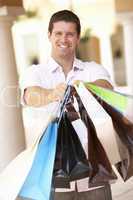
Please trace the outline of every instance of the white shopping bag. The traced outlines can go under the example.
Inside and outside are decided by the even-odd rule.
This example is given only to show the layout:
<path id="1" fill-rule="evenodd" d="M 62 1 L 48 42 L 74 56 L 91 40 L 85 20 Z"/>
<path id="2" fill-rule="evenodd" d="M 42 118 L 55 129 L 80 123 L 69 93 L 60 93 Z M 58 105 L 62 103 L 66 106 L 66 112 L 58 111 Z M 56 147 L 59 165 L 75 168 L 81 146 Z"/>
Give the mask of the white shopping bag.
<path id="1" fill-rule="evenodd" d="M 126 153 L 126 149 L 117 136 L 113 126 L 111 117 L 108 114 L 99 103 L 93 96 L 85 87 L 83 83 L 80 83 L 78 87 L 76 85 L 75 87 L 77 92 L 80 97 L 85 108 L 89 116 L 93 122 L 96 129 L 97 135 L 110 161 L 112 165 L 117 163 L 123 159 L 123 155 L 121 155 L 120 149 L 123 149 L 123 153 L 125 151 Z M 118 141 L 119 139 L 119 143 Z M 120 147 L 119 145 L 120 143 Z"/>

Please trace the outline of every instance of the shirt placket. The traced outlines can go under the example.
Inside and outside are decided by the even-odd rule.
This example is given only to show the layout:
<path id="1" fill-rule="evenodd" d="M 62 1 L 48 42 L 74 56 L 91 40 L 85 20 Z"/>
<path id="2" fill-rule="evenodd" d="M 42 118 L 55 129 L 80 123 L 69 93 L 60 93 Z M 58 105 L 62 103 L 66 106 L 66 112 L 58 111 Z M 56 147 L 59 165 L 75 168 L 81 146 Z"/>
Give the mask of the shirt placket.
<path id="1" fill-rule="evenodd" d="M 66 78 L 66 83 L 68 84 L 72 84 L 73 81 L 76 75 L 77 74 L 73 71 L 75 70 L 71 70 L 68 74 Z"/>

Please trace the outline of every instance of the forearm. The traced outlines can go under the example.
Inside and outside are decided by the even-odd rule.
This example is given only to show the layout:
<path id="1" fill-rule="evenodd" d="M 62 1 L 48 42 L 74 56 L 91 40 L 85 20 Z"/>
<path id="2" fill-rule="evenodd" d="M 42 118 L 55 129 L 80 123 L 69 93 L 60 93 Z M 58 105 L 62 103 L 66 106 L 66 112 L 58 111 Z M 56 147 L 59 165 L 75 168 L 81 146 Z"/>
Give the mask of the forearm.
<path id="1" fill-rule="evenodd" d="M 52 102 L 58 101 L 62 100 L 62 99 L 64 95 L 64 93 L 66 89 L 66 85 L 65 83 L 62 83 L 58 84 L 55 88 L 51 89 L 47 89 L 40 87 L 36 86 L 32 87 L 28 87 L 25 91 L 24 96 L 24 98 L 26 105 L 35 107 L 39 107 L 44 106 Z"/>
<path id="2" fill-rule="evenodd" d="M 99 86 L 110 89 L 113 89 L 113 87 L 109 81 L 103 79 L 99 79 L 93 82 L 89 82 L 94 84 L 98 86 Z M 77 85 L 80 83 L 80 80 L 77 80 L 73 83 Z"/>
<path id="3" fill-rule="evenodd" d="M 24 94 L 24 98 L 26 105 L 36 107 L 38 107 L 46 105 L 52 102 L 52 96 L 53 90 L 51 89 L 46 89 L 36 86 L 32 87 L 29 87 L 26 89 Z M 54 102 L 54 99 L 53 100 Z"/>
<path id="4" fill-rule="evenodd" d="M 94 82 L 92 82 L 98 86 L 104 87 L 109 89 L 113 89 L 113 87 L 110 82 L 106 81 L 108 80 L 99 79 L 95 81 Z"/>

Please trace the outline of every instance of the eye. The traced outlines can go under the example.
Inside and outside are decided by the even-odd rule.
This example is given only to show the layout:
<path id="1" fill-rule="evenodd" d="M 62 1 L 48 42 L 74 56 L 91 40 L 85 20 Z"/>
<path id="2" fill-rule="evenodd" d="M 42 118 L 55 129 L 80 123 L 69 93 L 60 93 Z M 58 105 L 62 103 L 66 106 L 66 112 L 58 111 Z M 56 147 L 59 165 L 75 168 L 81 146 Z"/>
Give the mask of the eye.
<path id="1" fill-rule="evenodd" d="M 57 36 L 57 37 L 62 35 L 62 33 L 61 32 L 57 32 L 56 31 L 55 36 Z"/>
<path id="2" fill-rule="evenodd" d="M 72 38 L 75 36 L 75 32 L 68 32 L 67 35 L 67 37 Z"/>
<path id="3" fill-rule="evenodd" d="M 74 33 L 71 33 L 71 32 L 66 35 L 73 37 L 74 35 Z"/>

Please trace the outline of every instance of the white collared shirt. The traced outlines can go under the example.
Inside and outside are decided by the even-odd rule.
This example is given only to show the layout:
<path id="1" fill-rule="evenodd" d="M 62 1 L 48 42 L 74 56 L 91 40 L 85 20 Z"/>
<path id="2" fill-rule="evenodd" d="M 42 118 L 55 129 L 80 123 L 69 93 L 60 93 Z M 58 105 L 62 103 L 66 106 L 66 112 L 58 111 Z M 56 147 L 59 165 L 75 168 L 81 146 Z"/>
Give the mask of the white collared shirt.
<path id="1" fill-rule="evenodd" d="M 27 68 L 22 75 L 20 79 L 20 86 L 22 94 L 24 90 L 24 89 L 28 87 L 35 86 L 39 86 L 44 88 L 49 89 L 55 88 L 58 84 L 63 82 L 66 83 L 72 84 L 74 80 L 81 80 L 87 82 L 92 82 L 99 79 L 103 79 L 109 81 L 110 83 L 110 77 L 108 73 L 104 67 L 94 62 L 82 62 L 82 61 L 75 58 L 74 61 L 72 69 L 68 74 L 66 78 L 61 67 L 58 63 L 57 64 L 53 58 L 49 58 L 49 59 L 45 64 L 41 65 L 42 64 L 36 65 L 34 65 Z"/>
<path id="2" fill-rule="evenodd" d="M 44 64 L 34 65 L 26 69 L 25 71 L 20 78 L 20 85 L 22 97 L 22 103 L 24 106 L 23 112 L 24 116 L 24 124 L 26 131 L 26 138 L 27 146 L 29 146 L 32 142 L 43 126 L 43 120 L 47 112 L 53 112 L 54 107 L 55 107 L 59 106 L 57 102 L 49 104 L 50 105 L 40 107 L 38 108 L 33 107 L 29 107 L 24 104 L 23 98 L 24 90 L 28 87 L 35 86 L 39 86 L 44 88 L 49 89 L 55 88 L 58 84 L 63 82 L 66 83 L 72 84 L 75 80 L 79 80 L 87 82 L 91 82 L 95 81 L 99 79 L 103 79 L 109 81 L 110 83 L 110 77 L 108 73 L 105 68 L 98 64 L 94 62 L 82 62 L 82 61 L 75 58 L 74 61 L 72 69 L 68 74 L 66 78 L 65 76 L 61 66 L 59 66 L 58 62 L 57 64 L 53 58 L 51 58 Z M 78 135 L 85 150 L 87 146 L 87 133 L 83 124 L 79 124 L 76 120 L 73 125 L 77 131 Z M 88 189 L 88 178 L 77 181 L 77 185 L 78 191 L 87 191 Z M 71 182 L 71 189 L 55 189 L 58 191 L 64 192 L 68 191 L 72 191 L 75 190 L 75 182 Z"/>

